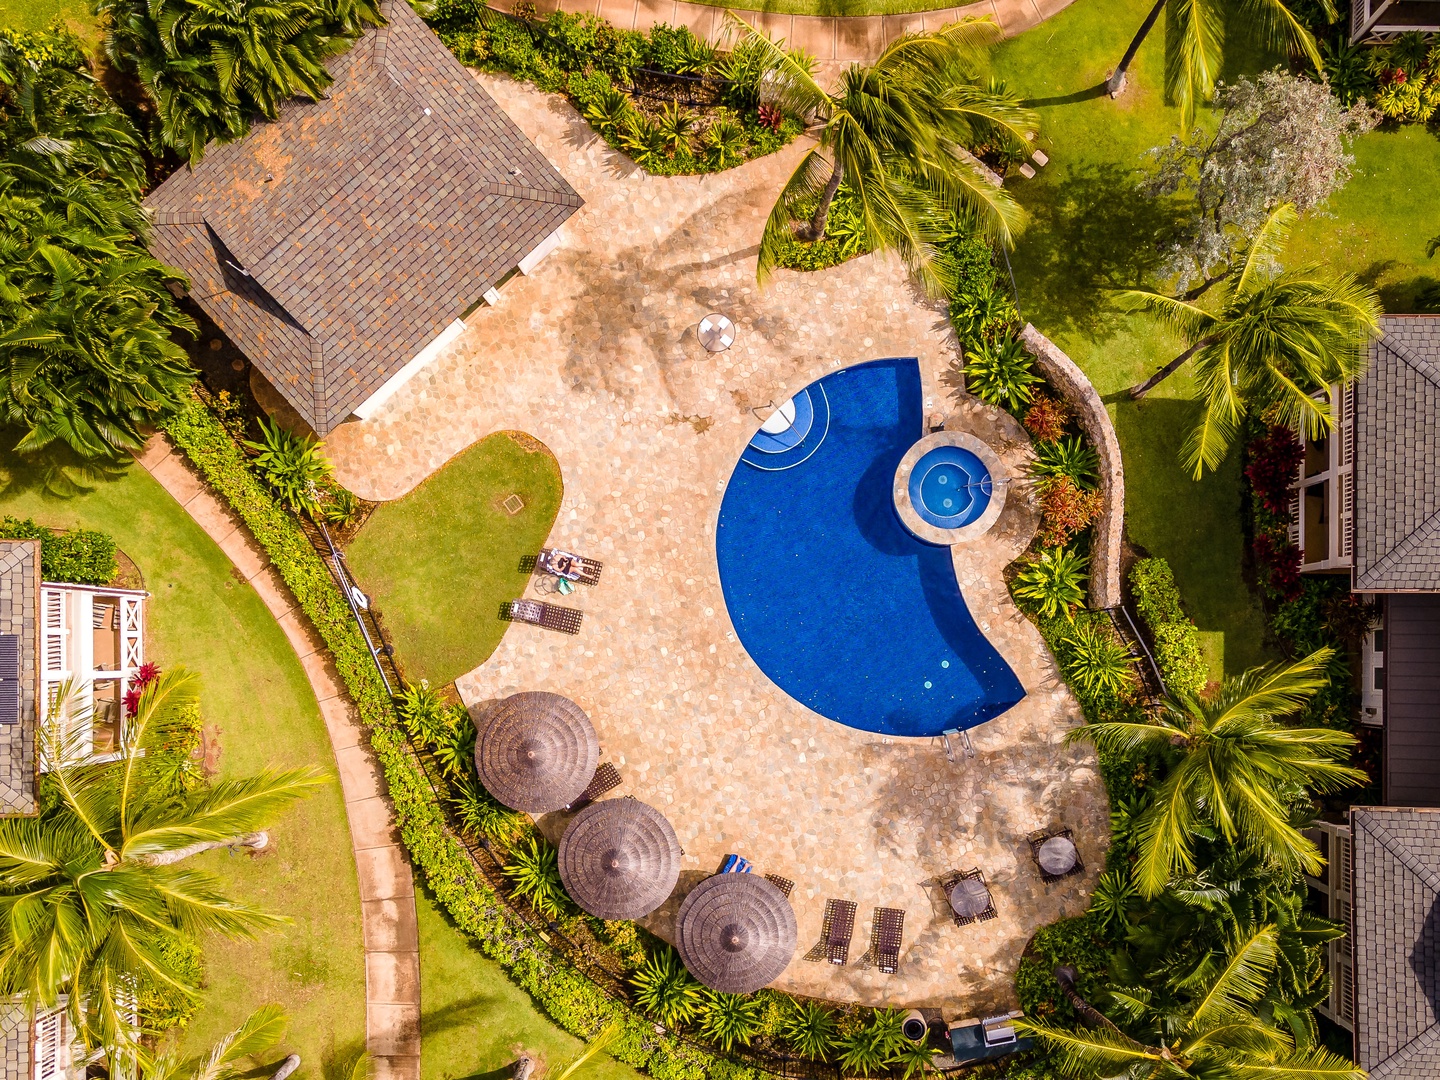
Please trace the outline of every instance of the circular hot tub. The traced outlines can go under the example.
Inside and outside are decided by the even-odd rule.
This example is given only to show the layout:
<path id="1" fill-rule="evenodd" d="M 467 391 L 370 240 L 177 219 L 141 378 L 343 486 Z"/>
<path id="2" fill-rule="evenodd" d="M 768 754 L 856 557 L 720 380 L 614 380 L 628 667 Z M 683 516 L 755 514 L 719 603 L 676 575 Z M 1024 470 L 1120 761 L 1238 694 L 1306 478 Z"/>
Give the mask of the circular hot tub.
<path id="1" fill-rule="evenodd" d="M 992 493 L 992 480 L 988 469 L 973 451 L 960 446 L 940 446 L 925 453 L 916 464 L 911 474 L 908 487 L 911 503 L 922 519 L 940 528 L 953 529 L 967 525 L 979 518 L 988 506 Z"/>
<path id="2" fill-rule="evenodd" d="M 965 431 L 939 431 L 921 438 L 903 457 L 895 474 L 894 493 L 896 512 L 907 529 L 920 540 L 946 546 L 967 542 L 987 531 L 999 517 L 1004 501 L 1005 472 L 997 456 L 984 442 Z"/>

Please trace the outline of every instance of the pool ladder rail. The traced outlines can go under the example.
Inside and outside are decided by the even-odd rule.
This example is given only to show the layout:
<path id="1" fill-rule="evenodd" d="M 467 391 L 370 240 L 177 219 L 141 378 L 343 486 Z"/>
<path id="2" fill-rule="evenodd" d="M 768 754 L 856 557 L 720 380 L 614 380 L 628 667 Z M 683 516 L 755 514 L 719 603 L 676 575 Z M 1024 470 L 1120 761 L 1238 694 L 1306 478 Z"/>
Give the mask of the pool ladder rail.
<path id="1" fill-rule="evenodd" d="M 957 762 L 954 746 L 951 741 L 952 737 L 958 742 L 966 758 L 976 758 L 976 753 L 966 730 L 960 729 L 945 729 L 940 736 L 943 743 L 944 750 L 947 760 L 953 764 Z"/>

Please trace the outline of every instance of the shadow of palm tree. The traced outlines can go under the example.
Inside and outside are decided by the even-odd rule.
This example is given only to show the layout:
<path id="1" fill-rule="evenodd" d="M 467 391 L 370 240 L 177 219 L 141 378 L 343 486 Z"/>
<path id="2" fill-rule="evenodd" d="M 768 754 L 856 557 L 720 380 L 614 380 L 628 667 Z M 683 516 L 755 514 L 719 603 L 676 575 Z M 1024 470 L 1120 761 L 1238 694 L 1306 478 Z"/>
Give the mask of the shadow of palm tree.
<path id="1" fill-rule="evenodd" d="M 82 458 L 66 445 L 57 443 L 33 452 L 22 454 L 12 449 L 26 435 L 23 430 L 12 427 L 0 428 L 0 491 L 0 495 L 12 497 L 29 493 L 38 493 L 55 499 L 66 499 L 89 493 L 99 486 L 122 478 L 133 464 L 129 458 L 92 461 Z"/>

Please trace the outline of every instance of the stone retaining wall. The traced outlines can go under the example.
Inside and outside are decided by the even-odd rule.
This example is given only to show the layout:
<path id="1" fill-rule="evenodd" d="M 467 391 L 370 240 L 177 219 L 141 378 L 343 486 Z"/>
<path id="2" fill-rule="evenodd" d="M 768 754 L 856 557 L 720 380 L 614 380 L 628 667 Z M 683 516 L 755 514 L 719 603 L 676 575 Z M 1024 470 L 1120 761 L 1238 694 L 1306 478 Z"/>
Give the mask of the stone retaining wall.
<path id="1" fill-rule="evenodd" d="M 1080 425 L 1098 453 L 1103 506 L 1095 527 L 1089 590 L 1090 606 L 1095 609 L 1113 608 L 1121 603 L 1121 562 L 1124 510 L 1124 486 L 1123 463 L 1117 436 L 1103 401 L 1083 371 L 1059 348 L 1028 322 L 1020 335 L 1020 341 L 1035 358 L 1037 366 L 1048 381 L 1076 411 Z"/>

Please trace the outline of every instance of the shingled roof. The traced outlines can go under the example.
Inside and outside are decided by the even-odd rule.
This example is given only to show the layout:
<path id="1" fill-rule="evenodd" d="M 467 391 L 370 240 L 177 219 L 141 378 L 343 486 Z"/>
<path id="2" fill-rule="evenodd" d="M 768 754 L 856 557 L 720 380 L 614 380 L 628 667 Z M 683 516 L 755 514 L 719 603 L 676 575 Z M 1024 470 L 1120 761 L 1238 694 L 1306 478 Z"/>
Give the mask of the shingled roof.
<path id="1" fill-rule="evenodd" d="M 1440 316 L 1387 316 L 1381 319 L 1382 337 L 1372 344 L 1369 371 L 1356 385 L 1355 426 L 1355 510 L 1354 543 L 1356 591 L 1440 590 Z"/>
<path id="2" fill-rule="evenodd" d="M 152 254 L 191 276 L 190 294 L 319 434 L 327 434 L 581 207 L 580 197 L 403 0 L 389 0 L 382 6 L 389 25 L 372 30 L 328 66 L 335 81 L 323 101 L 290 101 L 274 123 L 261 122 L 239 143 L 211 146 L 197 167 L 176 172 L 145 200 L 153 213 Z"/>
<path id="3" fill-rule="evenodd" d="M 1351 811 L 1353 844 L 1353 941 L 1356 991 L 1355 1042 L 1358 1062 L 1374 1080 L 1431 1080 L 1440 1075 L 1440 810 L 1356 807 Z"/>

